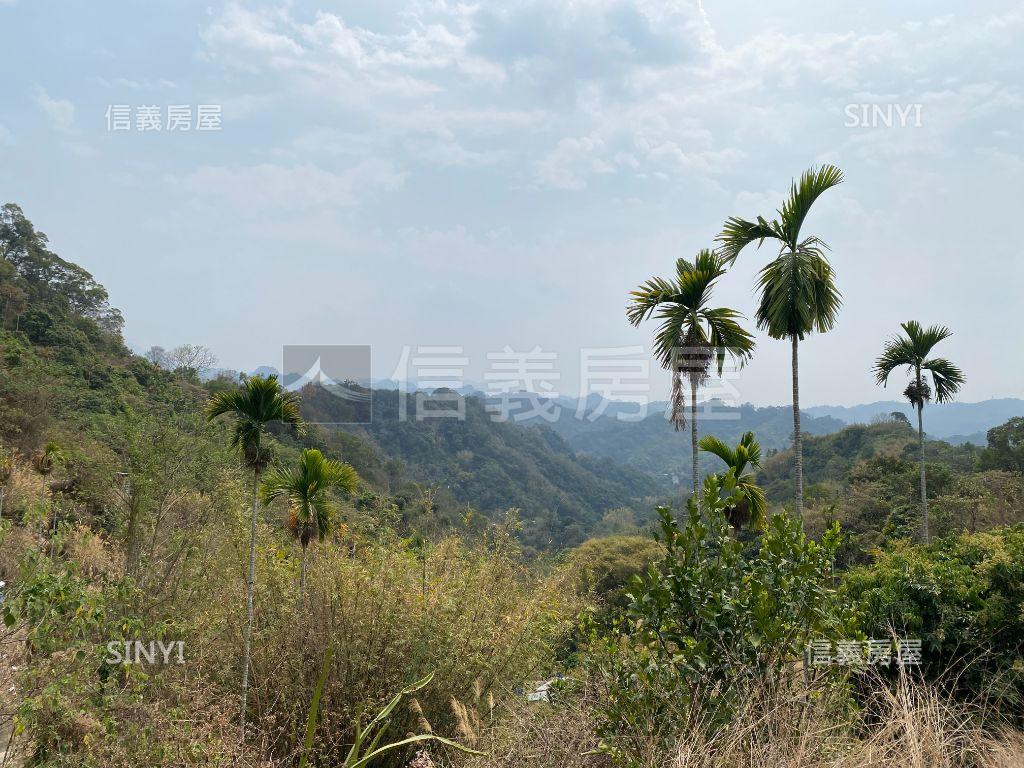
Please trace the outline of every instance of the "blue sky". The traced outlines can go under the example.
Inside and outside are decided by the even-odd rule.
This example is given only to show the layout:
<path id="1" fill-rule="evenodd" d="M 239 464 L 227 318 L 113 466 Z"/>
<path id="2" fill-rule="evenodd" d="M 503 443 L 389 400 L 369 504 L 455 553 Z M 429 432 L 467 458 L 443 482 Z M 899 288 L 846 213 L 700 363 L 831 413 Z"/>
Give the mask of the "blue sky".
<path id="1" fill-rule="evenodd" d="M 849 180 L 820 201 L 806 228 L 829 242 L 845 304 L 838 328 L 802 347 L 804 403 L 853 403 L 894 396 L 903 388 L 878 391 L 868 370 L 883 341 L 906 319 L 947 323 L 956 334 L 942 349 L 968 373 L 964 400 L 1024 395 L 1019 312 L 1024 276 L 1014 225 L 1024 207 L 1024 52 L 1024 7 L 1008 2 L 821 3 L 722 1 L 570 0 L 199 3 L 186 0 L 90 4 L 0 0 L 4 83 L 0 113 L 0 190 L 49 235 L 55 250 L 91 270 L 126 316 L 125 338 L 136 348 L 202 342 L 235 370 L 278 364 L 284 343 L 370 343 L 377 376 L 391 375 L 404 345 L 459 345 L 465 349 L 467 379 L 483 380 L 489 350 L 541 348 L 558 352 L 561 392 L 578 392 L 579 349 L 647 344 L 651 328 L 632 329 L 622 315 L 627 290 L 710 244 L 726 216 L 772 215 L 793 176 L 814 163 L 835 162 Z M 220 105 L 223 129 L 210 132 L 109 132 L 106 111 L 115 105 Z M 757 356 L 734 383 L 741 399 L 763 405 L 789 402 L 789 347 L 760 335 Z M 746 251 L 715 294 L 720 301 L 753 316 L 755 274 L 773 252 Z M 658 374 L 651 395 L 664 396 L 668 378 Z M 851 124 L 863 105 L 875 119 Z"/>

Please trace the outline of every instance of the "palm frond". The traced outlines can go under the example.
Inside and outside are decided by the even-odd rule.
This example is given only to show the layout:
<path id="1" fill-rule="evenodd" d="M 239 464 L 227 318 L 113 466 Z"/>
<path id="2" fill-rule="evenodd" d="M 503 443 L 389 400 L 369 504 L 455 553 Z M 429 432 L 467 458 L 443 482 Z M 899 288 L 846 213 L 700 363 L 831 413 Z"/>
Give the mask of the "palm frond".
<path id="1" fill-rule="evenodd" d="M 909 338 L 896 336 L 886 343 L 882 353 L 876 360 L 873 369 L 876 375 L 876 382 L 881 385 L 885 385 L 889 376 L 895 369 L 905 366 L 914 366 L 920 361 Z"/>
<path id="2" fill-rule="evenodd" d="M 332 527 L 335 508 L 328 495 L 329 490 L 336 488 L 352 494 L 358 488 L 359 478 L 355 470 L 348 464 L 328 459 L 317 449 L 305 449 L 301 455 L 298 468 L 276 469 L 268 473 L 261 485 L 260 494 L 265 504 L 281 497 L 289 499 L 290 513 L 290 530 L 305 544 L 314 533 L 322 540 Z"/>
<path id="3" fill-rule="evenodd" d="M 755 223 L 738 217 L 730 217 L 724 225 L 722 231 L 715 239 L 721 244 L 718 250 L 725 263 L 731 265 L 736 259 L 743 248 L 752 243 L 757 242 L 759 248 L 765 239 L 776 239 L 784 242 L 785 236 L 778 222 L 769 222 L 759 216 Z"/>
<path id="4" fill-rule="evenodd" d="M 747 463 L 756 468 L 760 468 L 761 452 L 761 447 L 752 431 L 747 431 L 742 435 L 736 450 L 736 455 L 745 457 Z"/>
<path id="5" fill-rule="evenodd" d="M 701 314 L 709 329 L 708 342 L 715 352 L 717 375 L 722 375 L 726 356 L 731 356 L 741 368 L 751 359 L 756 345 L 752 334 L 745 330 L 738 321 L 744 318 L 742 314 L 729 308 L 705 309 Z"/>
<path id="6" fill-rule="evenodd" d="M 747 465 L 760 467 L 761 448 L 753 432 L 749 431 L 743 434 L 739 443 L 735 448 L 731 448 L 717 437 L 709 435 L 702 438 L 698 444 L 701 449 L 713 454 L 722 460 L 736 479 L 736 485 L 742 496 L 742 501 L 726 510 L 726 515 L 732 525 L 737 528 L 748 525 L 762 531 L 767 520 L 768 503 L 765 494 L 755 481 L 753 473 L 745 472 Z"/>
<path id="7" fill-rule="evenodd" d="M 761 270 L 758 280 L 760 300 L 756 315 L 757 324 L 773 338 L 782 339 L 794 336 L 800 339 L 813 332 L 826 332 L 834 327 L 842 301 L 831 266 L 823 254 L 814 248 L 784 251 Z"/>
<path id="8" fill-rule="evenodd" d="M 706 435 L 699 440 L 698 447 L 702 450 L 712 454 L 720 458 L 726 465 L 732 467 L 736 461 L 735 451 L 717 437 L 712 435 Z"/>
<path id="9" fill-rule="evenodd" d="M 790 193 L 781 210 L 778 212 L 784 241 L 788 244 L 791 250 L 797 250 L 800 242 L 800 231 L 804 221 L 815 201 L 827 190 L 843 182 L 843 175 L 840 169 L 832 165 L 825 165 L 818 169 L 812 168 L 802 174 L 799 180 L 792 183 Z"/>
<path id="10" fill-rule="evenodd" d="M 293 426 L 299 433 L 304 429 L 299 406 L 300 400 L 296 393 L 286 391 L 280 384 L 275 375 L 247 377 L 238 389 L 215 393 L 208 400 L 205 409 L 206 420 L 211 421 L 223 415 L 231 415 L 236 422 L 231 441 L 232 446 L 242 452 L 250 464 L 257 466 L 266 463 L 267 457 L 260 447 L 260 438 L 268 423 L 280 422 Z"/>
<path id="11" fill-rule="evenodd" d="M 629 294 L 629 302 L 626 309 L 627 320 L 633 325 L 637 326 L 646 319 L 663 303 L 671 300 L 678 290 L 677 284 L 656 277 L 650 279 Z"/>
<path id="12" fill-rule="evenodd" d="M 915 378 L 903 393 L 914 406 L 920 406 L 932 397 L 932 389 L 924 378 L 919 383 L 916 374 L 921 371 L 931 375 L 936 402 L 947 402 L 953 399 L 965 383 L 965 377 L 961 370 L 946 358 L 928 358 L 935 345 L 953 335 L 947 326 L 935 325 L 924 327 L 918 321 L 911 320 L 901 324 L 904 333 L 893 337 L 886 343 L 882 353 L 877 359 L 873 368 L 878 383 L 884 385 L 892 371 L 904 366 Z"/>
<path id="13" fill-rule="evenodd" d="M 205 414 L 208 421 L 228 413 L 243 413 L 248 406 L 243 389 L 217 392 L 211 395 L 205 406 Z"/>
<path id="14" fill-rule="evenodd" d="M 738 487 L 748 506 L 748 525 L 756 530 L 765 530 L 767 524 L 768 510 L 768 502 L 764 491 L 751 480 L 746 479 L 750 476 L 746 476 L 738 482 Z"/>
<path id="15" fill-rule="evenodd" d="M 933 347 L 938 343 L 952 336 L 952 332 L 947 326 L 933 325 L 926 328 L 916 321 L 911 320 L 901 324 L 919 359 L 923 361 L 930 353 Z"/>
<path id="16" fill-rule="evenodd" d="M 936 402 L 942 403 L 951 401 L 960 390 L 965 383 L 965 377 L 960 369 L 947 359 L 941 358 L 931 358 L 922 362 L 921 368 L 931 373 L 934 384 Z"/>

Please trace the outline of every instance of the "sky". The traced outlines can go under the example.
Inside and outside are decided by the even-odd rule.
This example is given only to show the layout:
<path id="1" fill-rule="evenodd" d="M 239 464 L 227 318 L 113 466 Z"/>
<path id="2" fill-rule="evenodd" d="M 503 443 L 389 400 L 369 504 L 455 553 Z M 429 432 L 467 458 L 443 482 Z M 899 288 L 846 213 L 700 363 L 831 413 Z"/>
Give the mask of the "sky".
<path id="1" fill-rule="evenodd" d="M 653 275 L 672 275 L 675 260 L 711 245 L 727 216 L 773 216 L 793 177 L 814 164 L 837 163 L 847 180 L 818 201 L 803 230 L 826 240 L 845 302 L 836 329 L 801 345 L 802 403 L 849 404 L 898 397 L 903 380 L 879 390 L 869 369 L 885 341 L 907 319 L 947 324 L 955 333 L 940 349 L 967 373 L 963 401 L 1024 395 L 1024 332 L 1019 321 L 1024 275 L 1018 232 L 1024 205 L 1024 10 L 1019 2 L 921 0 L 809 3 L 792 0 L 538 0 L 212 3 L 187 0 L 101 3 L 1 0 L 0 199 L 19 204 L 59 254 L 91 271 L 126 317 L 125 338 L 134 349 L 204 343 L 227 369 L 279 366 L 284 344 L 370 344 L 375 377 L 418 376 L 399 362 L 432 356 L 421 348 L 458 347 L 462 378 L 484 382 L 501 350 L 548 353 L 542 390 L 574 395 L 589 386 L 581 375 L 581 350 L 604 349 L 630 359 L 647 359 L 652 325 L 632 328 L 623 315 L 628 291 Z M 790 347 L 758 332 L 755 358 L 727 384 L 738 400 L 763 405 L 790 402 Z M 715 302 L 754 317 L 756 274 L 776 251 L 747 249 L 715 290 Z M 669 378 L 652 364 L 650 397 L 664 400 Z M 201 106 L 213 130 L 197 130 Z M 178 130 L 169 130 L 170 108 L 177 108 Z"/>

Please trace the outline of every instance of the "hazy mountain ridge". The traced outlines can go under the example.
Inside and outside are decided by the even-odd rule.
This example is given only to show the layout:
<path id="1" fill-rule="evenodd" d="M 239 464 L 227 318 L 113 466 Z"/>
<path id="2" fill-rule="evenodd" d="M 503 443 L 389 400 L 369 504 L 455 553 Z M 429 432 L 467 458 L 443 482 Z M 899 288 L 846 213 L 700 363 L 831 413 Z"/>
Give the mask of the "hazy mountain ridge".
<path id="1" fill-rule="evenodd" d="M 984 446 L 986 430 L 1004 423 L 1014 416 L 1024 416 L 1024 399 L 1012 398 L 995 398 L 975 403 L 961 402 L 927 404 L 924 413 L 924 427 L 929 436 L 953 443 L 973 442 Z M 908 403 L 892 400 L 850 406 L 821 405 L 801 409 L 807 413 L 816 416 L 829 416 L 846 424 L 871 423 L 877 416 L 886 416 L 895 411 L 903 413 L 916 426 L 916 414 Z"/>

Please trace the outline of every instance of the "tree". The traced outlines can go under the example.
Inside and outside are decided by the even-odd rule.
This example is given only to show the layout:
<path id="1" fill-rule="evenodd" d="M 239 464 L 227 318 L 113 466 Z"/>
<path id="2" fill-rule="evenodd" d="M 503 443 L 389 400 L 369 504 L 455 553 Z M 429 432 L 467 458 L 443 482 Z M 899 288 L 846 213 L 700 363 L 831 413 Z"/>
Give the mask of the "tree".
<path id="1" fill-rule="evenodd" d="M 733 473 L 741 499 L 738 503 L 727 506 L 724 512 L 730 524 L 737 531 L 747 524 L 762 531 L 767 521 L 768 504 L 764 492 L 754 481 L 754 474 L 746 471 L 748 467 L 760 468 L 761 448 L 752 431 L 744 432 L 736 448 L 731 448 L 715 436 L 707 435 L 700 440 L 699 447 L 721 459 Z"/>
<path id="2" fill-rule="evenodd" d="M 161 346 L 151 346 L 145 354 L 146 359 L 150 361 L 155 366 L 162 368 L 167 368 L 167 351 Z"/>
<path id="3" fill-rule="evenodd" d="M 979 457 L 979 469 L 999 469 L 1018 472 L 1024 472 L 1024 417 L 1014 417 L 1004 424 L 990 429 L 987 433 L 987 440 L 988 446 L 981 453 Z"/>
<path id="4" fill-rule="evenodd" d="M 63 456 L 60 446 L 55 441 L 48 441 L 44 446 L 33 455 L 32 460 L 34 469 L 42 476 L 48 476 L 53 470 L 56 463 L 62 460 Z"/>
<path id="5" fill-rule="evenodd" d="M 184 344 L 176 347 L 167 354 L 167 363 L 169 368 L 174 371 L 188 375 L 195 376 L 204 370 L 214 367 L 217 362 L 217 357 L 209 348 L 199 345 Z"/>
<path id="6" fill-rule="evenodd" d="M 91 319 L 102 329 L 118 336 L 123 320 L 119 311 L 110 307 L 106 290 L 82 267 L 64 260 L 50 250 L 46 235 L 36 230 L 17 205 L 9 203 L 0 207 L 0 258 L 14 269 L 15 275 L 1 274 L 5 282 L 11 281 L 17 284 L 19 292 L 7 298 L 32 303 L 61 315 L 78 314 Z"/>
<path id="7" fill-rule="evenodd" d="M 318 449 L 305 449 L 301 455 L 298 469 L 276 469 L 268 474 L 261 485 L 261 499 L 266 505 L 278 497 L 288 497 L 290 511 L 287 526 L 292 535 L 301 543 L 302 553 L 300 577 L 300 591 L 304 592 L 306 578 L 307 548 L 314 536 L 322 542 L 333 526 L 336 510 L 329 496 L 331 488 L 339 488 L 350 494 L 355 492 L 359 483 L 359 476 L 349 464 L 327 459 Z"/>
<path id="8" fill-rule="evenodd" d="M 201 372 L 216 365 L 217 359 L 214 353 L 207 347 L 201 345 L 183 344 L 168 351 L 160 346 L 153 346 L 146 352 L 145 357 L 156 366 L 166 370 L 175 372 L 188 377 L 195 377 Z"/>
<path id="9" fill-rule="evenodd" d="M 706 249 L 699 252 L 694 262 L 678 259 L 675 279 L 652 278 L 631 292 L 626 312 L 628 321 L 635 327 L 656 312 L 661 324 L 654 337 L 654 352 L 661 365 L 672 372 L 672 420 L 677 430 L 685 426 L 683 380 L 689 381 L 691 393 L 691 414 L 690 418 L 693 484 L 694 495 L 699 492 L 697 411 L 696 402 L 698 388 L 708 377 L 713 361 L 718 374 L 722 373 L 727 353 L 741 365 L 751 358 L 755 344 L 752 335 L 737 322 L 743 316 L 730 308 L 712 308 L 708 306 L 714 284 L 726 272 L 725 261 L 713 252 Z"/>
<path id="10" fill-rule="evenodd" d="M 779 255 L 761 270 L 758 282 L 760 300 L 756 315 L 757 325 L 775 339 L 789 339 L 792 347 L 793 437 L 795 464 L 795 512 L 802 516 L 803 500 L 803 465 L 799 390 L 798 345 L 811 332 L 825 333 L 834 326 L 842 298 L 835 284 L 832 269 L 825 255 L 826 243 L 814 235 L 801 239 L 802 225 L 813 204 L 822 193 L 843 182 L 843 174 L 836 166 L 826 165 L 817 170 L 811 168 L 792 184 L 789 196 L 778 213 L 778 218 L 768 221 L 759 216 L 755 223 L 734 216 L 727 221 L 718 239 L 722 243 L 721 254 L 731 264 L 744 247 L 756 241 L 759 248 L 766 238 L 780 242 Z"/>
<path id="11" fill-rule="evenodd" d="M 251 651 L 255 573 L 256 535 L 259 481 L 271 458 L 271 453 L 262 440 L 269 423 L 280 422 L 290 425 L 301 431 L 303 427 L 299 409 L 299 395 L 283 389 L 274 374 L 266 377 L 254 376 L 247 378 L 239 389 L 214 393 L 209 399 L 206 408 L 206 418 L 211 421 L 222 415 L 230 415 L 235 422 L 230 445 L 241 453 L 244 463 L 253 472 L 252 503 L 247 591 L 246 623 L 244 638 L 241 702 L 241 720 L 243 731 L 245 726 L 249 663 Z"/>
<path id="12" fill-rule="evenodd" d="M 664 552 L 660 545 L 649 535 L 615 535 L 589 539 L 569 553 L 569 561 L 579 574 L 581 592 L 592 589 L 597 596 L 613 609 L 620 609 L 626 605 L 625 588 L 634 577 L 646 573 L 651 564 L 663 557 Z"/>
<path id="13" fill-rule="evenodd" d="M 910 426 L 910 422 L 907 416 L 903 412 L 899 411 L 892 411 L 889 415 L 889 420 L 894 423 L 906 424 L 906 425 Z"/>
<path id="14" fill-rule="evenodd" d="M 904 395 L 917 411 L 918 419 L 918 437 L 920 453 L 920 492 L 924 542 L 929 542 L 929 526 L 923 422 L 924 403 L 932 398 L 932 388 L 928 383 L 926 374 L 931 373 L 935 399 L 939 403 L 950 401 L 965 383 L 965 379 L 961 371 L 947 359 L 929 357 L 935 345 L 953 334 L 947 327 L 935 325 L 924 329 L 917 321 L 909 321 L 901 324 L 905 335 L 897 335 L 888 342 L 875 364 L 874 370 L 878 384 L 885 385 L 890 374 L 897 368 L 905 367 L 914 378 L 904 391 Z"/>

